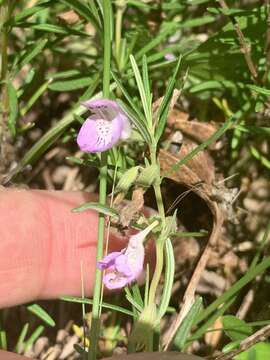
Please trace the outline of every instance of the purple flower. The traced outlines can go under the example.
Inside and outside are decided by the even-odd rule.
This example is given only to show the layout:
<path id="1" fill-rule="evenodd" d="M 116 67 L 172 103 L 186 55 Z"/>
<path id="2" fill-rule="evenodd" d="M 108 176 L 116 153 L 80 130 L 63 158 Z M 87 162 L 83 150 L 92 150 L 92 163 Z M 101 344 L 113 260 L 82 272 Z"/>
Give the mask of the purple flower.
<path id="1" fill-rule="evenodd" d="M 167 61 L 171 61 L 176 59 L 175 55 L 172 53 L 167 53 L 164 57 Z"/>
<path id="2" fill-rule="evenodd" d="M 127 247 L 123 249 L 119 252 L 113 252 L 104 257 L 101 261 L 98 262 L 98 268 L 102 270 L 107 270 L 103 277 L 103 281 L 105 286 L 109 289 L 114 289 L 121 288 L 129 284 L 135 280 L 138 279 L 143 270 L 144 259 L 145 253 L 143 243 L 144 240 L 148 234 L 158 223 L 157 220 L 150 225 L 142 231 L 137 234 L 130 237 L 129 242 Z"/>
<path id="3" fill-rule="evenodd" d="M 127 139 L 130 135 L 131 130 L 129 120 L 128 118 L 116 101 L 105 99 L 98 100 L 88 101 L 81 103 L 93 113 L 84 123 L 81 128 L 77 137 L 77 142 L 81 150 L 89 153 L 102 152 L 113 147 L 120 139 Z"/>

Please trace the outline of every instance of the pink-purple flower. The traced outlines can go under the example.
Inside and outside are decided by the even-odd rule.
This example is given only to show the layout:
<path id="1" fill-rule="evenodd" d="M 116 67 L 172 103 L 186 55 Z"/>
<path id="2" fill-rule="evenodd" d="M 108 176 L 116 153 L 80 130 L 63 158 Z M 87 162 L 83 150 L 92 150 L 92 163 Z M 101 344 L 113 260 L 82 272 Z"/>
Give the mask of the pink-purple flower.
<path id="1" fill-rule="evenodd" d="M 90 153 L 102 152 L 111 148 L 121 140 L 127 139 L 130 135 L 131 129 L 129 120 L 127 116 L 115 100 L 104 99 L 100 99 L 98 100 L 94 100 L 81 103 L 93 113 L 87 119 L 82 126 L 77 137 L 77 143 L 82 151 Z"/>
<path id="2" fill-rule="evenodd" d="M 164 58 L 168 61 L 171 61 L 176 59 L 175 55 L 172 53 L 169 53 L 165 54 Z"/>
<path id="3" fill-rule="evenodd" d="M 127 247 L 118 252 L 113 252 L 104 257 L 101 261 L 98 262 L 98 268 L 106 271 L 103 277 L 103 282 L 105 286 L 109 289 L 115 289 L 122 288 L 129 284 L 138 279 L 141 274 L 143 270 L 144 258 L 145 254 L 143 242 L 146 237 L 149 233 L 158 223 L 157 220 L 150 225 L 142 231 L 137 234 L 130 237 Z"/>

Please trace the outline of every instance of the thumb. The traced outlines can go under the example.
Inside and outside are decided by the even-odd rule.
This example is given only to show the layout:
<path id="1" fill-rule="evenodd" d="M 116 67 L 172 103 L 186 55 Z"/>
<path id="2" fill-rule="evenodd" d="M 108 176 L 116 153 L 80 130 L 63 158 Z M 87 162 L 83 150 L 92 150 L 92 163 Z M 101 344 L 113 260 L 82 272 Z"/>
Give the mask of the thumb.
<path id="1" fill-rule="evenodd" d="M 77 296 L 81 294 L 81 265 L 83 270 L 84 287 L 86 295 L 91 295 L 93 289 L 96 264 L 96 248 L 98 221 L 98 214 L 91 210 L 80 213 L 72 213 L 71 209 L 78 206 L 87 201 L 97 201 L 96 195 L 77 192 L 8 189 L 0 192 L 0 224 L 1 230 L 0 253 L 1 260 L 0 267 L 0 308 L 11 306 L 39 299 L 57 298 L 63 295 L 72 295 Z M 122 248 L 125 239 L 116 233 L 110 234 L 110 245 L 114 249 Z"/>
<path id="2" fill-rule="evenodd" d="M 0 360 L 30 360 L 30 359 L 23 356 L 19 355 L 9 352 L 0 350 Z"/>

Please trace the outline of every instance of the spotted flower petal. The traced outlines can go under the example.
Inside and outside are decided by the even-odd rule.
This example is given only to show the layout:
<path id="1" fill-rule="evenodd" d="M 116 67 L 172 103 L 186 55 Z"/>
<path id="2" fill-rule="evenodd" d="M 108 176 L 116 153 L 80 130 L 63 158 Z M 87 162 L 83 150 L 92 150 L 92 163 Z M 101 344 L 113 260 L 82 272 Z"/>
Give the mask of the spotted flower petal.
<path id="1" fill-rule="evenodd" d="M 100 152 L 110 149 L 122 139 L 127 139 L 130 135 L 131 129 L 129 119 L 120 107 L 116 101 L 105 99 L 99 99 L 101 100 L 87 101 L 82 104 L 89 109 L 93 114 L 85 121 L 80 130 L 77 139 L 77 143 L 82 151 L 91 153 Z"/>
<path id="2" fill-rule="evenodd" d="M 104 257 L 101 261 L 98 262 L 98 268 L 106 271 L 103 278 L 104 285 L 109 289 L 114 289 L 121 288 L 125 286 L 138 279 L 143 270 L 144 258 L 145 254 L 143 242 L 145 238 L 152 229 L 156 226 L 158 222 L 154 222 L 145 229 L 137 234 L 130 237 L 129 242 L 127 247 L 123 249 L 119 252 L 113 252 Z"/>

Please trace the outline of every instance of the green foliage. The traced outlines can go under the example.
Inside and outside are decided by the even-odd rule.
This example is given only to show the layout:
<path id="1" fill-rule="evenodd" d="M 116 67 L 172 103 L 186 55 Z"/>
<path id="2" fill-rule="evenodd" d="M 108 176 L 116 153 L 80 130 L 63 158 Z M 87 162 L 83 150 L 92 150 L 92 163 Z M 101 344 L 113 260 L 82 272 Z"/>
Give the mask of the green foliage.
<path id="1" fill-rule="evenodd" d="M 227 336 L 229 336 L 232 341 L 240 341 L 252 334 L 252 327 L 248 325 L 242 320 L 241 320 L 234 316 L 230 315 L 225 315 L 227 316 L 223 316 L 222 321 L 224 330 Z"/>
<path id="2" fill-rule="evenodd" d="M 105 215 L 113 217 L 117 216 L 117 214 L 115 210 L 104 205 L 98 204 L 100 203 L 89 202 L 88 203 L 84 203 L 84 204 L 78 207 L 73 209 L 72 211 L 76 213 L 82 212 L 88 210 L 94 210 Z"/>
<path id="3" fill-rule="evenodd" d="M 257 360 L 268 359 L 270 356 L 270 344 L 265 342 L 260 342 L 251 347 L 250 349 L 234 357 L 236 358 L 233 359 L 238 360 L 250 360 L 248 359 Z"/>
<path id="4" fill-rule="evenodd" d="M 27 306 L 27 310 L 34 314 L 41 319 L 48 325 L 53 327 L 55 326 L 55 322 L 54 321 L 51 317 L 41 306 L 37 304 L 35 304 Z"/>
<path id="5" fill-rule="evenodd" d="M 253 5 L 242 3 L 241 8 L 234 4 L 228 9 L 222 9 L 216 1 L 208 0 L 122 1 L 99 1 L 69 0 L 51 1 L 36 0 L 33 6 L 26 1 L 0 2 L 1 10 L 6 10 L 6 4 L 11 4 L 7 13 L 2 12 L 0 21 L 1 39 L 1 126 L 7 125 L 14 145 L 25 141 L 28 150 L 23 149 L 18 166 L 7 175 L 10 181 L 28 165 L 34 166 L 37 161 L 42 160 L 47 151 L 60 143 L 68 146 L 69 152 L 67 159 L 77 166 L 96 166 L 100 171 L 100 203 L 86 203 L 72 211 L 79 212 L 91 209 L 101 214 L 99 226 L 99 257 L 103 249 L 104 215 L 118 219 L 119 215 L 112 207 L 105 205 L 108 183 L 115 193 L 122 192 L 128 199 L 136 186 L 153 189 L 160 226 L 155 230 L 157 259 L 153 277 L 148 267 L 145 287 L 140 289 L 137 284 L 125 288 L 125 299 L 129 308 L 104 302 L 100 296 L 101 272 L 97 271 L 97 288 L 94 300 L 70 297 L 64 300 L 93 306 L 94 320 L 90 352 L 94 360 L 98 334 L 98 319 L 102 309 L 133 317 L 135 331 L 130 338 L 135 350 L 140 341 L 151 350 L 156 349 L 153 338 L 159 334 L 159 323 L 169 309 L 174 282 L 175 263 L 173 247 L 170 239 L 174 236 L 201 237 L 207 235 L 204 231 L 176 232 L 176 216 L 166 217 L 161 188 L 160 165 L 158 159 L 158 151 L 167 147 L 166 125 L 175 89 L 180 95 L 177 106 L 205 124 L 213 119 L 217 126 L 217 131 L 174 164 L 163 177 L 169 176 L 219 139 L 223 140 L 224 151 L 229 152 L 237 170 L 245 172 L 240 161 L 244 153 L 245 165 L 255 164 L 258 169 L 267 172 L 270 168 L 269 149 L 269 56 L 267 46 L 267 22 L 269 18 L 269 7 L 258 1 Z M 232 315 L 224 315 L 239 296 L 244 287 L 270 267 L 270 260 L 267 256 L 260 261 L 268 234 L 257 251 L 248 271 L 218 298 L 202 308 L 202 299 L 198 297 L 176 333 L 173 346 L 180 350 L 204 335 L 217 318 L 223 317 L 223 331 L 232 341 L 223 351 L 237 347 L 242 340 L 253 332 L 253 326 L 245 323 Z M 75 135 L 89 112 L 81 105 L 81 101 L 103 97 L 115 99 L 130 119 L 133 129 L 131 138 L 102 156 L 94 154 L 81 157 L 76 152 Z M 29 324 L 23 326 L 15 349 L 20 352 L 32 345 L 45 329 L 39 325 L 27 339 Z M 261 343 L 235 358 L 242 359 L 269 357 L 269 343 Z M 54 320 L 37 305 L 32 305 L 27 308 L 50 326 L 54 326 Z M 6 330 L 0 329 L 0 348 L 8 348 Z M 32 140 L 31 131 L 36 129 L 42 134 L 38 140 Z M 144 344 L 140 329 L 150 329 Z M 158 292 L 163 273 L 162 294 Z M 250 62 L 254 65 L 255 73 L 250 68 Z M 239 28 L 243 37 L 239 36 Z"/>
<path id="6" fill-rule="evenodd" d="M 197 297 L 194 302 L 189 311 L 185 317 L 181 325 L 177 331 L 177 332 L 173 341 L 173 347 L 178 351 L 183 349 L 189 334 L 191 330 L 194 323 L 195 319 L 197 316 L 202 307 L 202 299 L 201 297 Z"/>

